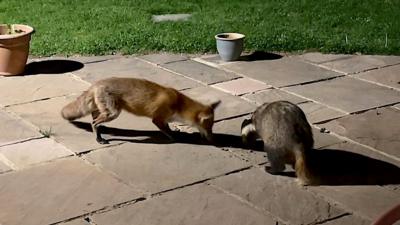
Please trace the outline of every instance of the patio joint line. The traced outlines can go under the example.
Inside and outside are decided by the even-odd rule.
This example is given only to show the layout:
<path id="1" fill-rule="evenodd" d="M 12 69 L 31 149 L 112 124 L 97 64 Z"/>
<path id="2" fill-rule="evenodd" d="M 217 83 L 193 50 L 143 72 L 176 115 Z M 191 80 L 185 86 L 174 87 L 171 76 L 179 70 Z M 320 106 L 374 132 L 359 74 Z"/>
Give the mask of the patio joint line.
<path id="1" fill-rule="evenodd" d="M 344 136 L 342 136 L 334 132 L 329 130 L 330 131 L 329 134 L 330 134 L 337 137 L 342 140 L 347 141 L 353 144 L 359 145 L 368 149 L 376 153 L 384 156 L 394 160 L 400 162 L 400 158 L 397 157 L 384 152 L 380 151 L 379 150 L 364 144 L 358 142 Z M 314 125 L 319 129 L 323 127 L 321 127 L 317 125 Z"/>
<path id="2" fill-rule="evenodd" d="M 166 68 L 161 66 L 161 64 L 154 63 L 141 58 L 137 57 L 137 59 L 143 62 L 147 63 L 156 67 L 163 70 L 177 75 L 191 80 L 204 86 L 208 86 L 208 84 L 206 83 L 204 83 L 200 81 L 190 77 L 188 77 L 183 74 L 181 74 L 172 70 Z"/>
<path id="3" fill-rule="evenodd" d="M 279 221 L 281 223 L 286 224 L 290 224 L 289 221 L 286 221 L 284 220 L 267 210 L 259 207 L 246 200 L 241 197 L 222 188 L 218 186 L 213 184 L 209 184 L 211 187 L 215 189 L 220 191 L 230 197 L 252 208 L 258 212 L 264 215 L 272 217 L 275 221 Z"/>

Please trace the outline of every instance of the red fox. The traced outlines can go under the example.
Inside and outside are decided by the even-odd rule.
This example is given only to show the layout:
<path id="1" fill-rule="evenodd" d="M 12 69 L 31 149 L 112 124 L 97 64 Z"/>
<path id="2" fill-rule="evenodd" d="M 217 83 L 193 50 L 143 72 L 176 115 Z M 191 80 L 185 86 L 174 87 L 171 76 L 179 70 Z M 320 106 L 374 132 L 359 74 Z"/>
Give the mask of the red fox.
<path id="1" fill-rule="evenodd" d="M 181 120 L 189 124 L 198 128 L 202 137 L 205 137 L 208 141 L 212 141 L 212 129 L 214 122 L 214 110 L 220 104 L 220 100 L 209 105 L 205 105 L 186 96 L 175 89 L 162 86 L 158 84 L 144 79 L 126 78 L 116 78 L 114 77 L 101 80 L 93 84 L 88 90 L 83 93 L 74 101 L 66 105 L 61 112 L 62 117 L 70 121 L 80 118 L 91 113 L 93 119 L 92 128 L 98 143 L 107 145 L 108 141 L 102 138 L 98 128 L 100 124 L 111 121 L 117 118 L 121 111 L 123 109 L 135 115 L 152 118 L 152 122 L 167 136 L 172 139 L 171 131 L 167 123 L 176 120 Z"/>

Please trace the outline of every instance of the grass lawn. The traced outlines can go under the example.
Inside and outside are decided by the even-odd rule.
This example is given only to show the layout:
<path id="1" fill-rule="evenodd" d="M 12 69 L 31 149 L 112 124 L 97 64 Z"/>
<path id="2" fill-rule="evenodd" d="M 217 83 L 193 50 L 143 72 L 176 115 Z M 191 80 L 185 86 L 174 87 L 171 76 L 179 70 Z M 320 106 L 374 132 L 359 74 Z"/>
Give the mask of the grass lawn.
<path id="1" fill-rule="evenodd" d="M 0 23 L 20 23 L 32 25 L 37 31 L 33 38 L 31 49 L 33 55 L 109 54 L 114 52 L 132 54 L 159 51 L 184 52 L 216 52 L 214 35 L 221 32 L 238 32 L 246 34 L 245 45 L 246 50 L 275 51 L 316 51 L 341 53 L 400 54 L 400 0 L 0 0 Z M 153 23 L 150 18 L 154 14 L 165 14 L 168 13 L 192 13 L 192 18 L 186 22 L 175 22 Z"/>

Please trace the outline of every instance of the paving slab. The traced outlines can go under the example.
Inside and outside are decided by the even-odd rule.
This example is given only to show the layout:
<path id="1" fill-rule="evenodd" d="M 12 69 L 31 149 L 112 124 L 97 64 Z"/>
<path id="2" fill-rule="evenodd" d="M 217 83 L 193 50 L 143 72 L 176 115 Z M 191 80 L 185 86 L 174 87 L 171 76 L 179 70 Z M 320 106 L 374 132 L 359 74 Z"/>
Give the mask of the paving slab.
<path id="1" fill-rule="evenodd" d="M 315 102 L 306 102 L 298 105 L 304 112 L 306 115 L 307 119 L 309 123 L 320 123 L 329 120 L 335 119 L 347 115 L 347 113 L 333 109 Z"/>
<path id="2" fill-rule="evenodd" d="M 386 66 L 400 63 L 400 56 L 384 56 L 362 55 L 357 55 L 352 57 L 341 60 L 332 61 L 320 64 L 327 68 L 344 73 L 349 74 L 357 73 Z"/>
<path id="3" fill-rule="evenodd" d="M 309 187 L 310 190 L 334 201 L 342 205 L 351 212 L 364 218 L 370 221 L 373 221 L 385 212 L 397 204 L 398 204 L 400 197 L 394 193 L 380 186 L 370 185 L 354 185 L 352 186 L 331 186 Z"/>
<path id="4" fill-rule="evenodd" d="M 354 55 L 336 54 L 324 54 L 316 52 L 312 52 L 299 55 L 293 56 L 293 57 L 297 58 L 297 57 L 312 63 L 319 64 L 323 63 L 328 62 L 339 60 L 346 59 L 353 57 L 354 57 Z"/>
<path id="5" fill-rule="evenodd" d="M 285 88 L 285 90 L 305 97 L 340 110 L 350 113 L 356 112 L 378 107 L 400 102 L 400 92 L 384 87 L 373 84 L 349 77 L 343 77 L 335 79 L 309 84 Z"/>
<path id="6" fill-rule="evenodd" d="M 13 169 L 11 168 L 3 162 L 1 160 L 3 159 L 0 159 L 0 174 L 6 172 L 10 171 Z"/>
<path id="7" fill-rule="evenodd" d="M 210 87 L 198 87 L 200 88 L 195 88 L 188 90 L 183 91 L 183 93 L 196 100 L 204 103 L 205 104 L 209 104 L 218 100 L 221 100 L 221 104 L 217 107 L 215 113 L 214 120 L 219 120 L 241 115 L 255 111 L 256 105 L 250 103 L 245 100 L 223 92 Z"/>
<path id="8" fill-rule="evenodd" d="M 89 85 L 87 83 L 74 79 L 71 75 L 61 74 L 63 75 L 55 74 L 45 75 L 17 76 L 0 78 L 0 104 L 4 105 L 4 106 L 29 102 L 37 100 L 66 95 L 68 94 L 81 92 L 86 89 Z"/>
<path id="9" fill-rule="evenodd" d="M 228 173 L 232 171 L 250 166 L 250 163 L 236 157 L 232 153 L 224 151 L 209 145 L 202 145 L 178 143 L 162 144 L 156 143 L 153 139 L 146 142 L 140 143 L 127 143 L 120 145 L 98 150 L 91 152 L 84 157 L 88 160 L 104 169 L 112 172 L 125 182 L 129 182 L 133 186 L 151 193 L 156 193 L 172 189 Z"/>
<path id="10" fill-rule="evenodd" d="M 187 55 L 181 54 L 174 54 L 166 53 L 162 53 L 160 54 L 151 54 L 139 56 L 137 57 L 150 62 L 158 65 L 163 64 L 165 64 L 173 62 L 189 60 L 189 58 Z"/>
<path id="11" fill-rule="evenodd" d="M 257 105 L 261 105 L 268 102 L 281 101 L 281 100 L 288 101 L 298 105 L 305 113 L 309 122 L 312 123 L 318 123 L 329 120 L 341 117 L 347 114 L 345 113 L 328 107 L 315 102 L 309 101 L 308 100 L 286 92 L 279 89 L 269 89 L 264 91 L 253 94 L 242 96 L 251 101 L 256 103 Z"/>
<path id="12" fill-rule="evenodd" d="M 335 120 L 329 122 L 323 125 L 325 127 L 329 130 L 338 134 L 349 138 L 355 141 L 369 146 L 387 154 L 392 155 L 400 159 L 400 154 L 399 150 L 400 142 L 400 111 L 391 108 L 391 107 L 382 108 L 368 111 L 363 113 L 348 116 Z"/>
<path id="13" fill-rule="evenodd" d="M 243 96 L 243 98 L 247 99 L 257 104 L 257 105 L 261 105 L 268 102 L 281 101 L 287 101 L 291 102 L 295 104 L 303 103 L 308 101 L 307 99 L 300 97 L 281 90 L 279 89 L 268 89 L 263 91 L 262 91 L 252 94 L 248 94 Z"/>
<path id="14" fill-rule="evenodd" d="M 202 184 L 167 193 L 142 202 L 108 212 L 100 214 L 93 215 L 93 221 L 98 225 L 107 225 L 111 224 L 115 225 L 138 224 L 156 225 L 157 224 L 182 224 L 205 225 L 217 223 L 223 225 L 240 224 L 257 225 L 255 224 L 270 225 L 275 225 L 276 221 L 272 218 L 229 196 L 218 190 L 206 185 Z"/>
<path id="15" fill-rule="evenodd" d="M 36 138 L 42 136 L 41 134 L 32 127 L 27 124 L 20 119 L 10 114 L 5 111 L 0 109 L 0 146 L 18 142 L 20 141 L 27 140 L 32 138 Z"/>
<path id="16" fill-rule="evenodd" d="M 310 224 L 336 217 L 347 212 L 326 201 L 303 188 L 296 183 L 295 178 L 291 178 L 283 176 L 275 176 L 270 174 L 259 168 L 255 168 L 226 176 L 210 181 L 210 183 L 224 190 L 241 198 L 279 218 L 285 223 L 290 224 Z"/>
<path id="17" fill-rule="evenodd" d="M 162 85 L 172 87 L 178 89 L 178 90 L 192 88 L 200 85 L 194 81 L 189 79 L 161 69 L 156 66 L 134 57 L 126 57 L 113 60 L 102 61 L 85 65 L 85 67 L 78 71 L 72 72 L 88 82 L 93 83 L 98 80 L 107 78 L 112 77 L 126 77 L 146 79 L 151 81 L 156 82 Z"/>
<path id="18" fill-rule="evenodd" d="M 89 126 L 89 131 L 77 128 L 62 118 L 60 112 L 63 106 L 64 106 L 77 97 L 75 96 L 70 96 L 66 97 L 54 98 L 43 101 L 39 101 L 26 104 L 12 106 L 7 109 L 14 112 L 24 119 L 28 120 L 41 130 L 51 130 L 51 137 L 71 150 L 75 152 L 81 152 L 100 147 L 102 146 L 96 142 Z M 89 116 L 81 121 L 86 122 L 90 122 Z"/>
<path id="19" fill-rule="evenodd" d="M 175 72 L 191 78 L 206 84 L 212 84 L 220 82 L 227 81 L 240 77 L 233 73 L 211 67 L 201 63 L 195 61 L 189 60 L 184 61 L 179 61 L 166 64 L 161 66 Z"/>
<path id="20" fill-rule="evenodd" d="M 209 54 L 211 55 L 200 56 L 202 57 L 194 58 L 193 60 L 214 66 L 215 67 L 217 67 L 224 64 L 234 63 L 231 61 L 223 61 L 219 55 L 217 54 Z"/>
<path id="21" fill-rule="evenodd" d="M 322 130 L 314 126 L 312 126 L 312 129 L 314 141 L 314 148 L 317 149 L 323 148 L 327 146 L 329 146 L 340 143 L 344 142 L 345 141 L 329 133 L 323 132 L 320 131 Z"/>
<path id="22" fill-rule="evenodd" d="M 237 62 L 221 66 L 232 71 L 266 83 L 275 87 L 281 87 L 294 85 L 309 82 L 340 76 L 341 74 L 321 68 L 293 58 L 283 57 L 284 58 L 273 60 L 266 60 L 243 62 Z"/>
<path id="23" fill-rule="evenodd" d="M 394 65 L 396 66 L 391 66 L 383 68 L 377 70 L 373 70 L 361 73 L 354 75 L 354 77 L 358 78 L 372 82 L 388 86 L 400 90 L 400 65 Z"/>
<path id="24" fill-rule="evenodd" d="M 57 76 L 56 87 L 51 86 L 35 90 L 36 81 L 30 86 L 42 97 L 52 99 L 30 102 L 31 94 L 4 97 L 4 101 L 19 100 L 0 111 L 0 131 L 0 224 L 49 224 L 67 220 L 66 225 L 89 225 L 83 218 L 68 221 L 72 218 L 106 207 L 139 198 L 145 194 L 160 193 L 136 203 L 119 207 L 104 213 L 97 213 L 90 216 L 93 224 L 180 224 L 211 224 L 218 220 L 223 224 L 306 224 L 322 222 L 328 224 L 368 224 L 400 199 L 400 182 L 378 186 L 378 183 L 311 187 L 299 187 L 293 177 L 270 175 L 256 164 L 268 163 L 265 152 L 243 146 L 240 139 L 240 124 L 257 106 L 267 101 L 288 100 L 298 104 L 305 112 L 313 128 L 316 152 L 323 154 L 332 150 L 341 150 L 358 155 L 376 163 L 391 165 L 395 170 L 370 173 L 372 168 L 364 168 L 352 160 L 352 171 L 363 171 L 364 179 L 373 180 L 375 176 L 390 176 L 400 170 L 400 158 L 396 151 L 398 131 L 400 93 L 396 81 L 399 68 L 400 57 L 390 56 L 323 55 L 318 52 L 272 60 L 254 60 L 244 57 L 234 62 L 218 62 L 219 55 L 196 58 L 192 61 L 189 56 L 174 54 L 157 54 L 135 57 L 120 56 L 59 58 L 83 63 L 85 67 L 70 74 L 55 74 L 24 76 L 22 80 L 47 76 L 50 85 Z M 152 80 L 164 85 L 175 87 L 190 96 L 205 103 L 220 99 L 223 103 L 217 108 L 214 129 L 218 143 L 213 146 L 202 141 L 196 128 L 174 123 L 170 127 L 181 130 L 175 142 L 169 141 L 152 123 L 150 119 L 123 113 L 115 121 L 105 124 L 103 137 L 110 140 L 111 145 L 101 145 L 96 142 L 90 127 L 91 116 L 80 119 L 75 126 L 61 118 L 60 111 L 62 107 L 89 85 L 75 76 L 90 82 L 110 76 L 128 76 Z M 31 122 L 40 130 L 52 130 L 51 137 L 19 143 L 20 141 L 43 136 L 12 113 Z M 357 73 L 349 76 L 286 88 L 280 90 L 270 86 L 280 87 L 340 76 L 348 73 Z M 329 158 L 329 165 L 344 167 L 345 159 Z M 62 80 L 68 78 L 86 85 L 82 90 Z M 359 114 L 343 115 L 386 105 L 392 106 Z M 244 81 L 253 79 L 262 86 L 254 87 Z M 347 141 L 339 136 L 344 136 L 374 149 L 355 143 Z M 86 153 L 80 158 L 72 155 L 68 148 L 77 153 Z M 183 72 L 182 76 L 166 70 L 176 70 Z M 201 83 L 211 84 L 215 87 L 205 87 Z M 72 96 L 58 97 L 62 92 Z M 33 61 L 56 60 L 52 59 L 33 59 Z M 15 89 L 19 88 L 19 82 L 14 82 Z M 320 133 L 321 127 L 328 131 Z M 38 136 L 29 136 L 31 131 Z M 57 84 L 64 86 L 58 90 Z"/>
<path id="25" fill-rule="evenodd" d="M 16 169 L 21 169 L 29 166 L 35 164 L 48 161 L 67 156 L 72 155 L 72 152 L 70 151 L 62 145 L 49 138 L 41 138 L 10 145 L 0 147 L 0 154 L 4 157 L 13 164 Z"/>
<path id="26" fill-rule="evenodd" d="M 219 83 L 210 86 L 219 89 L 234 95 L 241 95 L 258 91 L 272 87 L 264 83 L 252 79 L 246 78 L 241 78 L 233 80 Z"/>
<path id="27" fill-rule="evenodd" d="M 89 165 L 78 158 L 73 157 L 66 159 L 58 160 L 51 163 L 16 172 L 7 173 L 0 175 L 0 219 L 0 223 L 10 225 L 36 225 L 53 223 L 75 217 L 96 210 L 134 199 L 139 198 L 141 194 L 125 184 Z"/>

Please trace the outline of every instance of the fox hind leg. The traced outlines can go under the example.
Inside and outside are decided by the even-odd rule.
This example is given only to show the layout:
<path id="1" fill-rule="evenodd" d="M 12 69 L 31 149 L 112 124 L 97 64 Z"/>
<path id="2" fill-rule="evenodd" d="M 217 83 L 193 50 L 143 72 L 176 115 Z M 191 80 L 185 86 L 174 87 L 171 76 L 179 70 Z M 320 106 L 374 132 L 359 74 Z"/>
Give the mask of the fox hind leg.
<path id="1" fill-rule="evenodd" d="M 101 133 L 99 129 L 98 128 L 100 124 L 111 121 L 118 117 L 121 111 L 121 109 L 117 107 L 115 100 L 115 98 L 110 94 L 104 91 L 100 93 L 98 92 L 95 93 L 95 102 L 98 110 L 92 112 L 93 121 L 92 124 L 92 129 L 96 136 L 96 141 L 101 144 L 108 144 L 109 142 L 103 138 L 101 137 Z"/>

